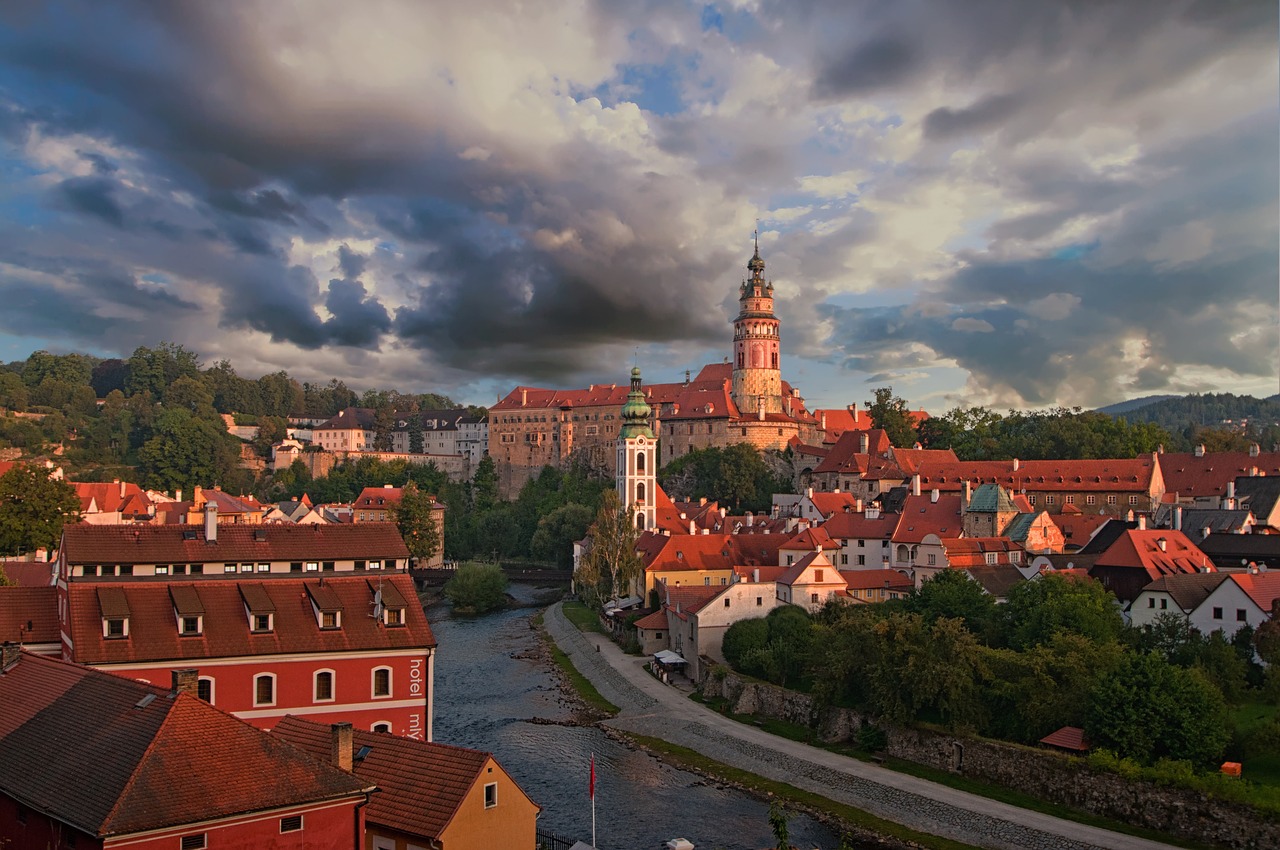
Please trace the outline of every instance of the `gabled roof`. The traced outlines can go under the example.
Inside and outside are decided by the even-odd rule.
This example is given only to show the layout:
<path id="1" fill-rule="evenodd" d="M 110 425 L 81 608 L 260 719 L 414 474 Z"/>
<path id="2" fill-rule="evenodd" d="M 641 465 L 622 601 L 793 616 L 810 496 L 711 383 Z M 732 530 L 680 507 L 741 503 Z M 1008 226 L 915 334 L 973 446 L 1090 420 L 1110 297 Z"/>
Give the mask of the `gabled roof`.
<path id="1" fill-rule="evenodd" d="M 1166 491 L 1177 494 L 1182 499 L 1225 496 L 1226 484 L 1241 476 L 1248 476 L 1255 469 L 1267 477 L 1280 475 L 1280 452 L 1260 452 L 1256 457 L 1247 452 L 1208 452 L 1198 458 L 1194 453 L 1165 453 L 1158 456 Z"/>
<path id="2" fill-rule="evenodd" d="M 77 661 L 98 665 L 147 661 L 189 660 L 195 663 L 204 658 L 388 650 L 435 646 L 435 641 L 420 605 L 406 606 L 404 627 L 387 627 L 371 617 L 374 601 L 371 585 L 364 575 L 326 577 L 322 585 L 315 579 L 276 578 L 250 583 L 266 598 L 256 597 L 256 604 L 274 607 L 274 629 L 268 633 L 251 633 L 239 580 L 216 580 L 162 583 L 145 581 L 109 583 L 69 582 L 69 628 Z M 170 588 L 193 592 L 203 608 L 203 632 L 198 636 L 179 636 Z M 102 637 L 103 606 L 107 604 L 99 591 L 115 592 L 127 607 L 122 615 L 130 617 L 129 636 L 121 640 Z M 395 587 L 405 599 L 417 599 L 410 576 L 402 574 L 382 576 L 383 587 Z M 311 604 L 314 598 L 320 610 L 342 610 L 341 629 L 321 629 Z"/>
<path id="3" fill-rule="evenodd" d="M 992 597 L 996 599 L 1005 599 L 1013 587 L 1025 580 L 1018 568 L 1011 564 L 1001 564 L 989 565 L 983 564 L 966 568 L 965 571 Z"/>
<path id="4" fill-rule="evenodd" d="M 1000 513 L 1017 511 L 1018 507 L 1014 503 L 1010 494 L 1005 488 L 997 484 L 981 484 L 973 491 L 967 511 L 977 513 Z"/>
<path id="5" fill-rule="evenodd" d="M 327 800 L 361 796 L 372 789 L 370 784 L 322 763 L 286 743 L 187 694 L 171 695 L 161 688 L 49 658 L 23 653 L 19 661 L 0 676 L 0 792 L 33 809 L 96 837 L 127 834 Z"/>
<path id="6" fill-rule="evenodd" d="M 840 544 L 832 539 L 823 526 L 804 529 L 795 535 L 783 545 L 779 547 L 780 551 L 799 551 L 812 552 L 819 549 L 828 550 L 836 550 L 840 548 Z"/>
<path id="7" fill-rule="evenodd" d="M 666 588 L 666 596 L 665 607 L 684 619 L 690 614 L 695 613 L 703 608 L 710 601 L 724 590 L 726 586 L 708 586 L 700 585 L 678 586 L 670 584 Z"/>
<path id="8" fill-rule="evenodd" d="M 1129 567 L 1145 570 L 1152 581 L 1162 575 L 1184 573 L 1194 573 L 1205 569 L 1214 570 L 1213 562 L 1181 532 L 1168 529 L 1143 530 L 1128 529 L 1096 559 L 1094 567 Z"/>
<path id="9" fill-rule="evenodd" d="M 350 407 L 341 411 L 335 416 L 323 423 L 314 427 L 313 431 L 330 430 L 375 430 L 375 411 L 371 408 Z"/>
<path id="10" fill-rule="evenodd" d="M 1243 567 L 1252 562 L 1270 567 L 1280 567 L 1280 535 L 1266 534 L 1224 534 L 1214 533 L 1198 542 L 1199 548 L 1215 560 L 1220 567 Z"/>
<path id="11" fill-rule="evenodd" d="M 972 484 L 997 483 L 1014 492 L 1027 491 L 1063 490 L 1071 491 L 1148 492 L 1157 466 L 1149 454 L 1133 459 L 1002 461 L 966 461 L 920 464 L 921 486 L 926 489 L 959 490 L 967 480 Z"/>
<path id="12" fill-rule="evenodd" d="M 828 518 L 837 513 L 855 507 L 859 500 L 851 492 L 813 492 L 808 498 L 823 517 Z"/>
<path id="13" fill-rule="evenodd" d="M 870 569 L 850 570 L 846 569 L 838 571 L 849 589 L 869 589 L 882 588 L 900 590 L 910 590 L 915 586 L 912 578 L 897 570 L 889 569 Z"/>
<path id="14" fill-rule="evenodd" d="M 844 408 L 828 409 L 816 409 L 812 412 L 825 429 L 825 443 L 836 443 L 845 432 L 854 431 L 870 431 L 873 427 L 870 416 L 867 412 L 854 406 Z"/>
<path id="15" fill-rule="evenodd" d="M 824 459 L 814 471 L 815 474 L 835 473 L 865 473 L 868 455 L 882 457 L 892 449 L 892 445 L 884 429 L 851 430 L 846 428 L 840 435 Z M 861 443 L 864 436 L 868 439 L 868 448 L 866 453 L 861 452 Z"/>
<path id="16" fill-rule="evenodd" d="M 899 520 L 899 514 L 880 513 L 873 518 L 868 518 L 865 512 L 843 512 L 835 514 L 821 526 L 830 537 L 838 540 L 859 539 L 877 539 L 886 540 L 891 538 Z"/>
<path id="17" fill-rule="evenodd" d="M 1240 533 L 1252 524 L 1253 514 L 1247 509 L 1236 510 L 1187 508 L 1180 505 L 1160 504 L 1153 518 L 1153 524 L 1158 527 L 1169 528 L 1173 526 L 1175 511 L 1182 510 L 1181 530 L 1196 539 L 1203 538 L 1205 528 L 1211 533 Z"/>
<path id="18" fill-rule="evenodd" d="M 892 537 L 893 542 L 918 543 L 928 534 L 935 534 L 942 538 L 958 536 L 962 531 L 961 512 L 961 496 L 956 493 L 940 494 L 937 502 L 933 502 L 931 495 L 907 496 L 903 506 L 897 526 Z"/>
<path id="19" fill-rule="evenodd" d="M 656 610 L 635 621 L 634 626 L 638 629 L 654 630 L 665 629 L 669 626 L 665 610 Z"/>
<path id="20" fill-rule="evenodd" d="M 1212 591 L 1228 578 L 1228 574 L 1216 572 L 1212 573 L 1177 574 L 1162 576 L 1144 587 L 1142 592 L 1167 593 L 1184 613 L 1192 611 L 1206 599 Z"/>
<path id="21" fill-rule="evenodd" d="M 353 761 L 353 773 L 365 784 L 376 784 L 379 791 L 371 796 L 366 812 L 368 822 L 400 832 L 439 841 L 471 789 L 487 775 L 486 767 L 491 765 L 501 770 L 490 753 L 454 746 L 356 729 L 353 733 L 353 746 L 356 752 L 366 751 L 362 758 Z M 290 715 L 282 719 L 270 734 L 320 759 L 329 759 L 332 745 L 330 727 Z"/>
<path id="22" fill-rule="evenodd" d="M 1244 476 L 1235 478 L 1235 490 L 1237 499 L 1240 505 L 1249 509 L 1260 522 L 1266 522 L 1273 514 L 1280 499 L 1280 477 L 1271 475 L 1256 477 Z"/>
<path id="23" fill-rule="evenodd" d="M 149 496 L 136 484 L 128 482 L 96 483 L 68 482 L 75 490 L 80 500 L 82 513 L 87 513 L 92 510 L 102 513 L 120 513 L 126 516 L 149 516 L 154 506 Z"/>
<path id="24" fill-rule="evenodd" d="M 14 585 L 29 587 L 38 587 L 54 585 L 56 578 L 56 562 L 50 561 L 0 561 L 0 569 Z"/>
<path id="25" fill-rule="evenodd" d="M 1106 517 L 1104 522 L 1100 525 L 1080 551 L 1080 554 L 1095 554 L 1100 555 L 1108 549 L 1128 531 L 1137 529 L 1137 522 Z M 1064 527 L 1064 537 L 1067 531 Z"/>
<path id="26" fill-rule="evenodd" d="M 777 583 L 790 586 L 795 584 L 809 567 L 827 570 L 820 584 L 838 584 L 843 586 L 845 583 L 838 570 L 833 569 L 831 562 L 820 552 L 811 552 L 789 568 L 777 579 Z"/>
<path id="27" fill-rule="evenodd" d="M 1090 748 L 1082 728 L 1066 726 L 1041 739 L 1039 743 L 1052 747 L 1073 752 L 1087 752 Z"/>
<path id="28" fill-rule="evenodd" d="M 91 525 L 82 523 L 64 527 L 63 552 L 68 564 L 98 564 L 199 563 L 222 561 L 248 562 L 408 558 L 408 551 L 394 523 L 287 525 L 218 525 L 216 542 L 206 542 L 202 525 Z"/>
<path id="29" fill-rule="evenodd" d="M 959 462 L 957 457 L 952 449 L 926 449 L 893 447 L 891 454 L 892 459 L 906 475 L 911 475 L 919 471 L 923 467 L 930 465 Z"/>
<path id="30" fill-rule="evenodd" d="M 1280 597 L 1280 571 L 1268 571 L 1259 573 L 1236 573 L 1229 576 L 1241 589 L 1263 612 L 1270 613 L 1276 600 Z"/>
<path id="31" fill-rule="evenodd" d="M 57 603 L 57 588 L 51 585 L 35 587 L 12 586 L 0 587 L 0 643 L 8 641 L 27 644 L 40 643 L 59 643 L 60 637 Z"/>
<path id="32" fill-rule="evenodd" d="M 367 487 L 363 489 L 354 502 L 354 508 L 359 509 L 384 508 L 399 504 L 403 496 L 403 487 L 396 487 L 384 486 L 382 487 Z"/>

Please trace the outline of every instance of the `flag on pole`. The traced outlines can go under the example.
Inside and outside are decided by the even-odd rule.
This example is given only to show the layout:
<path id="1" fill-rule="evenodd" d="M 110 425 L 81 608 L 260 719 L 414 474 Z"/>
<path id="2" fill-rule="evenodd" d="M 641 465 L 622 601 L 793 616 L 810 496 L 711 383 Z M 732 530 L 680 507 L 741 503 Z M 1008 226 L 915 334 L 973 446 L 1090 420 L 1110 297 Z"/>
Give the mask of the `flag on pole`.
<path id="1" fill-rule="evenodd" d="M 590 798 L 594 800 L 595 777 L 594 754 L 592 754 L 590 762 L 590 770 L 589 793 Z"/>

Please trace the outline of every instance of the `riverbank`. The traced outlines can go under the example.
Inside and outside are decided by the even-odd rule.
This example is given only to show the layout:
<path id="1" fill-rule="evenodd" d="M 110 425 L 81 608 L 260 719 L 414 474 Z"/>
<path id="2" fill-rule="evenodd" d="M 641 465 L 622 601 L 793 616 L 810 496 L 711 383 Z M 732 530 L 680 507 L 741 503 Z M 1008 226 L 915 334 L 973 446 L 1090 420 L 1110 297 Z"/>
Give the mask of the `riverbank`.
<path id="1" fill-rule="evenodd" d="M 1076 823 L 1002 803 L 775 736 L 717 715 L 656 681 L 640 667 L 644 660 L 626 656 L 607 639 L 578 632 L 553 605 L 544 617 L 547 630 L 577 668 L 611 702 L 620 707 L 619 716 L 602 722 L 608 727 L 688 749 L 710 760 L 766 780 L 786 784 L 834 804 L 849 806 L 894 825 L 909 824 L 918 846 L 947 846 L 933 843 L 938 839 L 986 848 L 1065 850 L 1169 850 L 1172 845 Z"/>

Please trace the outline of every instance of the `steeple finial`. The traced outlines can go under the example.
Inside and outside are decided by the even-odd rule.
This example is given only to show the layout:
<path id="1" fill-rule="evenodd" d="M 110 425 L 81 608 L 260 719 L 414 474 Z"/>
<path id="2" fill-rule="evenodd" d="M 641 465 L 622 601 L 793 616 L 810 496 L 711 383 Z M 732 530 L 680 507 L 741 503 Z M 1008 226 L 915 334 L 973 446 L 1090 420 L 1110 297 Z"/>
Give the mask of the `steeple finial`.
<path id="1" fill-rule="evenodd" d="M 754 247 L 754 253 L 747 265 L 753 281 L 761 279 L 765 265 L 760 255 L 758 240 L 758 225 L 753 235 Z"/>

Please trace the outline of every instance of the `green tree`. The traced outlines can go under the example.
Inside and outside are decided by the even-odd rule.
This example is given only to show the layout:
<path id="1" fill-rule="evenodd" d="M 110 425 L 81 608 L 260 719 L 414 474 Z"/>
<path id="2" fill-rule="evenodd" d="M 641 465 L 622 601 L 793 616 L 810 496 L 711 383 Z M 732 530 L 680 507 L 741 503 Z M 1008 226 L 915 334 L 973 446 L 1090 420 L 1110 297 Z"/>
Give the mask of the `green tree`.
<path id="1" fill-rule="evenodd" d="M 1232 734 L 1223 695 L 1197 671 L 1178 668 L 1153 653 L 1131 653 L 1116 670 L 1100 678 L 1091 695 L 1085 730 L 1094 746 L 1108 749 L 1146 765 L 1162 758 L 1190 761 L 1201 766 L 1217 764 Z"/>
<path id="2" fill-rule="evenodd" d="M 443 593 L 459 613 L 481 614 L 504 607 L 507 601 L 506 590 L 508 581 L 505 574 L 497 564 L 478 564 L 469 562 L 461 565 L 454 576 L 446 584 Z"/>
<path id="3" fill-rule="evenodd" d="M 29 394 L 27 386 L 18 375 L 8 371 L 0 372 L 0 407 L 19 412 L 25 412 L 29 403 Z"/>
<path id="4" fill-rule="evenodd" d="M 1007 603 L 1001 607 L 1005 622 L 1004 626 L 1008 644 L 1015 649 L 1024 649 L 1049 642 L 1054 635 L 1064 631 L 1082 635 L 1092 640 L 1103 642 L 1117 639 L 1123 628 L 1123 620 L 1112 593 L 1097 582 L 1079 580 L 1046 572 L 1035 580 L 1018 583 L 1009 593 Z"/>
<path id="5" fill-rule="evenodd" d="M 131 395 L 149 392 L 155 397 L 161 397 L 167 388 L 180 377 L 199 378 L 199 366 L 196 354 L 175 343 L 162 342 L 154 349 L 141 346 L 136 349 L 127 362 L 128 373 L 125 383 L 126 394 Z"/>
<path id="6" fill-rule="evenodd" d="M 220 422 L 198 418 L 185 408 L 165 409 L 156 419 L 152 435 L 138 451 L 138 467 L 143 485 L 160 490 L 183 489 L 190 492 L 195 485 L 222 484 L 239 461 L 238 441 L 226 433 Z"/>
<path id="7" fill-rule="evenodd" d="M 874 400 L 866 402 L 866 408 L 874 427 L 883 429 L 894 446 L 909 448 L 917 441 L 917 431 L 907 403 L 904 399 L 893 395 L 892 387 L 883 387 L 873 390 Z"/>
<path id="8" fill-rule="evenodd" d="M 676 498 L 691 499 L 706 498 L 718 500 L 734 511 L 767 511 L 771 506 L 773 493 L 790 491 L 790 481 L 775 474 L 758 451 L 748 444 L 740 443 L 725 448 L 713 447 L 690 452 L 668 463 L 660 472 L 660 480 L 665 490 Z"/>
<path id="9" fill-rule="evenodd" d="M 422 416 L 417 412 L 410 414 L 408 421 L 408 447 L 409 453 L 416 454 L 424 454 L 426 449 L 424 432 L 422 422 Z"/>
<path id="10" fill-rule="evenodd" d="M 0 587 L 12 586 L 14 583 L 7 575 L 4 570 L 3 564 L 0 564 Z"/>
<path id="11" fill-rule="evenodd" d="M 769 822 L 776 841 L 775 850 L 791 850 L 788 825 L 789 819 L 789 814 L 779 801 L 775 799 L 770 806 L 768 817 Z"/>
<path id="12" fill-rule="evenodd" d="M 0 555 L 16 555 L 32 552 L 39 548 L 52 549 L 59 544 L 64 523 L 79 521 L 80 500 L 73 487 L 62 481 L 50 478 L 47 469 L 30 464 L 17 464 L 0 477 Z"/>
<path id="13" fill-rule="evenodd" d="M 592 575 L 598 576 L 597 593 L 620 597 L 629 594 L 633 580 L 642 572 L 642 564 L 634 546 L 639 535 L 635 525 L 633 511 L 620 505 L 616 490 L 607 490 L 603 495 L 595 520 L 591 526 L 586 550 L 581 559 L 586 568 L 576 580 L 586 585 Z M 607 586 L 600 585 L 607 576 Z"/>
<path id="14" fill-rule="evenodd" d="M 498 479 L 495 462 L 491 456 L 486 453 L 478 463 L 472 479 L 474 506 L 477 511 L 484 512 L 492 509 L 497 502 L 498 494 Z"/>
<path id="15" fill-rule="evenodd" d="M 769 627 L 765 619 L 762 617 L 740 620 L 731 624 L 726 630 L 722 640 L 722 651 L 727 662 L 734 669 L 748 675 L 759 675 L 759 671 L 753 665 L 759 652 L 768 645 Z"/>
<path id="16" fill-rule="evenodd" d="M 435 515 L 437 503 L 434 496 L 421 491 L 412 480 L 403 488 L 400 503 L 391 506 L 389 512 L 412 556 L 421 561 L 429 561 L 442 550 L 441 530 Z"/>
<path id="17" fill-rule="evenodd" d="M 24 383 L 29 387 L 36 387 L 46 380 L 52 380 L 72 386 L 89 383 L 97 359 L 81 354 L 54 355 L 46 351 L 41 350 L 32 353 L 23 366 L 21 374 Z"/>
<path id="18" fill-rule="evenodd" d="M 217 413 L 214 408 L 214 396 L 206 387 L 202 378 L 183 375 L 175 379 L 164 391 L 164 406 L 172 408 L 182 407 L 189 410 L 197 416 L 207 419 L 217 419 Z"/>
<path id="19" fill-rule="evenodd" d="M 573 564 L 573 544 L 585 536 L 592 523 L 594 514 L 589 506 L 578 503 L 569 503 L 556 508 L 540 519 L 531 541 L 531 552 L 535 557 L 554 562 L 561 568 L 571 569 Z"/>
<path id="20" fill-rule="evenodd" d="M 995 600 L 962 570 L 944 570 L 924 582 L 907 597 L 903 606 L 907 612 L 920 614 L 929 622 L 942 618 L 958 618 L 972 632 L 985 638 L 992 634 L 998 614 Z"/>

